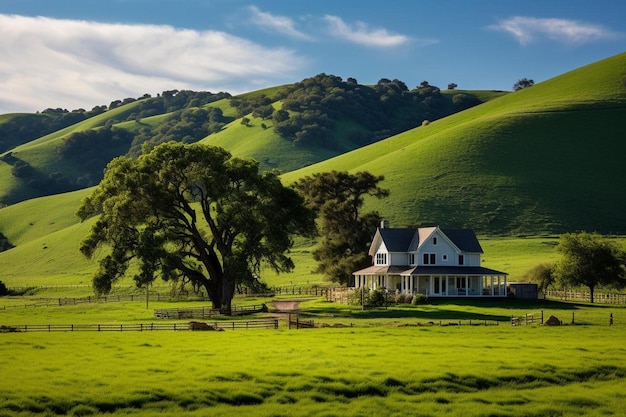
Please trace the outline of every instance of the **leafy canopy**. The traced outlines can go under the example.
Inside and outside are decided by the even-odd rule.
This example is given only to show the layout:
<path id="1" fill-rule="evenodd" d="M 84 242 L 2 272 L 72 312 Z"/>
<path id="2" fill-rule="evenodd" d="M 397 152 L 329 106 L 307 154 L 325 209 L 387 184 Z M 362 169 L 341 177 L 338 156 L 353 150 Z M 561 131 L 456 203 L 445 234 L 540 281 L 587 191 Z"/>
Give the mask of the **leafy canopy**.
<path id="1" fill-rule="evenodd" d="M 597 234 L 584 233 L 568 234 L 562 235 L 557 249 L 563 256 L 556 266 L 554 273 L 558 281 L 564 286 L 575 286 L 582 285 L 589 288 L 592 302 L 594 301 L 594 289 L 598 286 L 607 286 L 622 288 L 626 286 L 626 253 L 618 248 L 613 242 Z"/>
<path id="2" fill-rule="evenodd" d="M 259 173 L 258 163 L 250 159 L 233 158 L 225 149 L 200 144 L 186 145 L 174 141 L 156 146 L 150 153 L 135 159 L 119 156 L 108 165 L 103 180 L 90 197 L 85 199 L 77 214 L 82 220 L 97 214 L 101 215 L 81 246 L 80 251 L 88 257 L 94 256 L 97 248 L 105 244 L 110 245 L 110 253 L 100 260 L 100 268 L 93 280 L 95 291 L 100 294 L 109 292 L 112 284 L 125 273 L 132 259 L 138 262 L 139 272 L 134 278 L 139 286 L 150 284 L 158 275 L 165 279 L 182 279 L 206 290 L 215 308 L 229 312 L 236 286 L 255 286 L 262 262 L 266 262 L 278 272 L 289 271 L 295 266 L 286 253 L 293 243 L 292 236 L 298 234 L 312 236 L 315 230 L 314 213 L 305 207 L 303 198 L 294 190 L 283 186 L 276 172 Z"/>
<path id="3" fill-rule="evenodd" d="M 372 264 L 368 254 L 368 245 L 371 241 L 372 235 L 382 217 L 376 212 L 360 213 L 366 195 L 381 199 L 389 195 L 389 191 L 378 187 L 378 183 L 383 180 L 384 176 L 375 176 L 367 172 L 352 173 L 332 171 L 314 174 L 301 179 L 294 185 L 305 197 L 308 205 L 318 213 L 322 238 L 313 253 L 314 258 L 318 263 L 318 269 L 328 280 L 345 284 L 350 282 L 352 272 Z"/>

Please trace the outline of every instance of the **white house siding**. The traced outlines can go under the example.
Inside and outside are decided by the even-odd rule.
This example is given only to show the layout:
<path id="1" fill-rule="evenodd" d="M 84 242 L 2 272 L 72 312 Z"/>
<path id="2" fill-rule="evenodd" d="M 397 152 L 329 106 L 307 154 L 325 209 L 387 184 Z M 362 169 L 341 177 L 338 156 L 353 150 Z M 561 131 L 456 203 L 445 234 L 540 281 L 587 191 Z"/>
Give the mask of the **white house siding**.
<path id="1" fill-rule="evenodd" d="M 390 253 L 389 256 L 390 264 L 388 265 L 407 265 L 408 263 L 408 258 L 407 253 Z"/>
<path id="2" fill-rule="evenodd" d="M 469 266 L 480 266 L 481 264 L 481 255 L 479 254 L 465 254 L 464 257 L 464 265 Z"/>

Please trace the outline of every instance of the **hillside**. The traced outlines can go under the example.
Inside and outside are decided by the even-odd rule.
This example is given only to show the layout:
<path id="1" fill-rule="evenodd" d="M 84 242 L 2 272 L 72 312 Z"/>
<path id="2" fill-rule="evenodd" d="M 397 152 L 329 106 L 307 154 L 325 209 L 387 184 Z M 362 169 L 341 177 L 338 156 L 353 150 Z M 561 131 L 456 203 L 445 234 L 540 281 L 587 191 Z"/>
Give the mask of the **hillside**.
<path id="1" fill-rule="evenodd" d="M 344 81 L 338 77 L 321 74 L 294 84 L 269 88 L 232 97 L 227 93 L 216 93 L 171 90 L 164 92 L 157 97 L 144 96 L 137 99 L 114 100 L 109 106 L 97 106 L 91 111 L 79 110 L 48 109 L 39 115 L 0 115 L 0 152 L 6 151 L 0 155 L 0 205 L 11 204 L 40 196 L 57 194 L 96 185 L 102 179 L 102 173 L 108 162 L 116 156 L 125 155 L 133 157 L 160 143 L 172 140 L 187 143 L 202 141 L 222 146 L 239 156 L 252 157 L 260 161 L 262 169 L 277 169 L 288 171 L 315 163 L 379 140 L 418 125 L 425 119 L 435 120 L 506 93 L 498 92 L 441 91 L 427 83 L 410 90 L 400 81 L 383 79 L 375 86 L 360 85 L 354 80 Z M 47 133 L 38 138 L 36 132 Z M 366 116 L 362 109 L 369 109 Z M 54 131 L 54 126 L 63 127 Z"/>
<path id="2" fill-rule="evenodd" d="M 626 131 L 623 121 L 626 110 L 626 54 L 622 54 L 576 70 L 512 94 L 487 93 L 493 98 L 489 102 L 361 148 L 283 175 L 284 182 L 288 183 L 315 172 L 330 170 L 368 171 L 386 176 L 383 185 L 391 190 L 391 196 L 383 202 L 369 202 L 369 209 L 376 209 L 395 226 L 437 224 L 448 227 L 472 227 L 482 236 L 533 236 L 583 230 L 626 235 L 626 203 L 621 180 L 625 177 Z M 22 276 L 40 284 L 55 276 L 56 283 L 88 283 L 95 264 L 83 258 L 78 251 L 79 242 L 86 235 L 89 224 L 80 224 L 74 214 L 80 202 L 91 190 L 85 190 L 32 199 L 0 209 L 0 230 L 15 247 L 0 254 L 0 269 L 6 282 L 23 283 Z M 270 145 L 275 138 L 259 125 L 263 120 L 252 118 L 249 126 L 242 125 L 239 119 L 227 124 L 221 132 L 203 139 L 209 143 L 222 141 L 237 155 L 266 152 L 266 164 L 288 165 L 291 153 Z M 509 269 L 510 253 L 498 254 L 499 243 L 490 243 L 489 261 Z M 303 269 L 303 282 L 309 282 L 308 272 L 312 267 L 308 248 L 296 251 Z M 235 117 L 235 111 L 225 99 L 210 104 L 222 108 L 227 117 Z M 167 114 L 143 118 L 140 125 L 159 125 Z M 512 266 L 517 273 L 538 260 L 532 257 Z M 36 149 L 55 140 L 42 138 L 30 147 Z M 136 121 L 127 121 L 117 126 L 137 127 Z M 544 254 L 547 247 L 539 238 Z"/>
<path id="3" fill-rule="evenodd" d="M 368 171 L 386 176 L 383 186 L 391 190 L 391 197 L 383 202 L 372 202 L 370 208 L 376 209 L 395 226 L 444 224 L 448 227 L 472 227 L 482 234 L 525 235 L 583 230 L 607 233 L 626 233 L 626 198 L 621 181 L 626 175 L 626 126 L 623 122 L 626 111 L 626 53 L 586 66 L 526 89 L 505 96 L 369 146 L 285 175 L 286 183 L 314 172 L 329 170 Z"/>

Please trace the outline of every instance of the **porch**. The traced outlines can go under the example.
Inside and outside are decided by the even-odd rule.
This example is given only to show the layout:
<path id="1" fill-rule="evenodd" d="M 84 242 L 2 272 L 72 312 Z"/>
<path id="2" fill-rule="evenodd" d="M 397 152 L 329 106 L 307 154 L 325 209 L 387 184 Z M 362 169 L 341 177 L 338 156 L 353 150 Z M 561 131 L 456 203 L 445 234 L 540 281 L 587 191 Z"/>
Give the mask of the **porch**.
<path id="1" fill-rule="evenodd" d="M 384 288 L 390 291 L 403 294 L 413 294 L 420 293 L 430 297 L 507 297 L 507 274 L 502 272 L 480 267 L 451 268 L 423 267 L 412 268 L 407 267 L 403 272 L 379 271 L 375 274 L 367 274 L 365 269 L 354 274 L 356 288 L 366 287 L 372 289 Z"/>

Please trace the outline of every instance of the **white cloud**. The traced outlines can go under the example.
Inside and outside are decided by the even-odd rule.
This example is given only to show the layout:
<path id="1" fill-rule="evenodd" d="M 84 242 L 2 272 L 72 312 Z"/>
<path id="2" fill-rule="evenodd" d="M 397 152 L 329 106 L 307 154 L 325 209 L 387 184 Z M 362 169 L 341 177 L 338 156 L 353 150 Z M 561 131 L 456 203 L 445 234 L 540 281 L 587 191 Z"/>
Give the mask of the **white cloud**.
<path id="1" fill-rule="evenodd" d="M 404 45 L 412 40 L 405 35 L 389 33 L 386 29 L 371 29 L 365 23 L 359 22 L 351 26 L 346 23 L 339 17 L 330 15 L 326 15 L 324 18 L 328 26 L 330 33 L 334 36 L 350 42 L 366 46 L 381 47 L 394 47 Z"/>
<path id="2" fill-rule="evenodd" d="M 572 20 L 553 18 L 538 18 L 517 16 L 500 21 L 497 25 L 488 26 L 491 29 L 502 31 L 511 34 L 521 45 L 526 45 L 538 39 L 543 37 L 564 43 L 569 44 L 577 45 L 600 40 L 611 39 L 615 39 L 624 36 L 601 26 Z"/>
<path id="3" fill-rule="evenodd" d="M 178 29 L 168 26 L 116 24 L 0 14 L 0 85 L 0 113 L 42 110 L 48 107 L 74 108 L 108 104 L 111 100 L 174 89 L 192 89 L 237 93 L 281 82 L 303 66 L 303 59 L 292 51 L 279 48 L 272 49 L 222 32 Z"/>
<path id="4" fill-rule="evenodd" d="M 288 36 L 292 38 L 303 40 L 313 40 L 313 38 L 306 34 L 296 29 L 293 20 L 289 17 L 273 15 L 269 13 L 261 11 L 257 6 L 249 6 L 248 9 L 252 16 L 252 23 L 259 26 Z"/>

